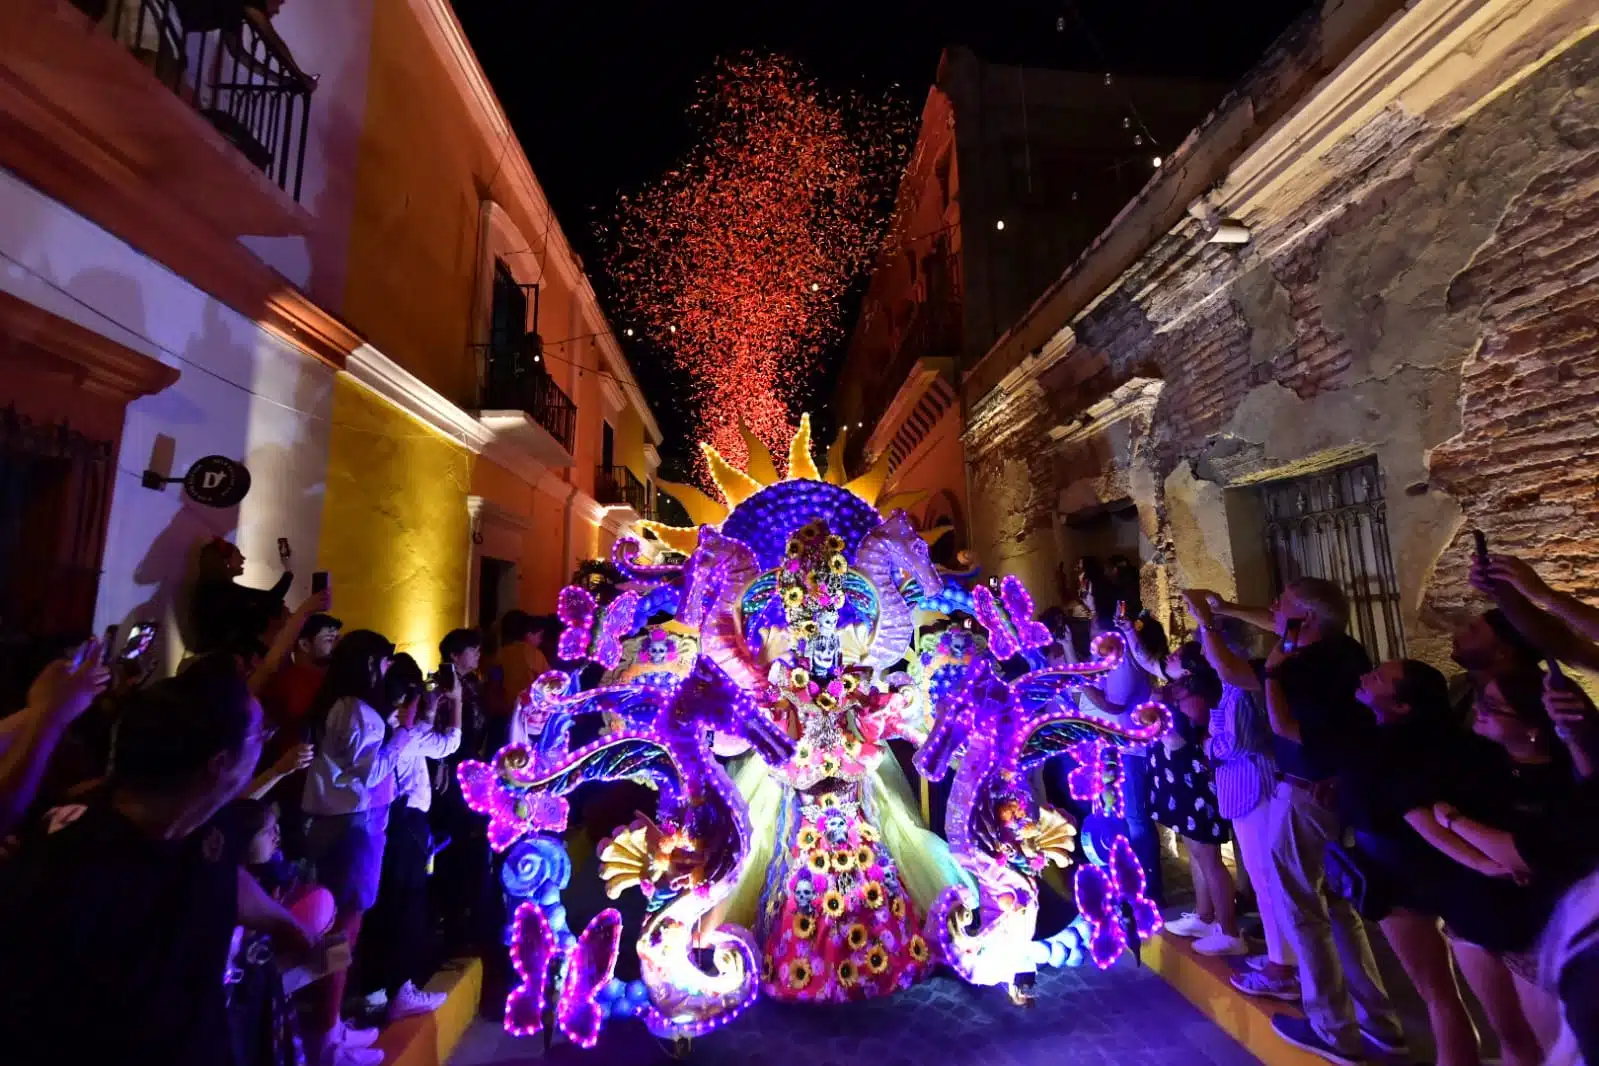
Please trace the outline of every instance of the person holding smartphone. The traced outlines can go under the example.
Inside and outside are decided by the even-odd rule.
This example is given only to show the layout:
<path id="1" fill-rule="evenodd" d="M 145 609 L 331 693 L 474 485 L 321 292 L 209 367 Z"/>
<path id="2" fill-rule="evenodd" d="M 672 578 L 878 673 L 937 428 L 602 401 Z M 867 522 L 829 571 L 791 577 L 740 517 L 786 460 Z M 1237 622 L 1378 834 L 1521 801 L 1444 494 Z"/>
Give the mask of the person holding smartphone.
<path id="1" fill-rule="evenodd" d="M 1255 682 L 1265 701 L 1279 780 L 1269 808 L 1268 831 L 1273 870 L 1281 887 L 1282 924 L 1298 960 L 1305 1018 L 1276 1014 L 1272 1025 L 1283 1039 L 1332 1062 L 1351 1063 L 1366 1060 L 1368 1044 L 1385 1053 L 1401 1053 L 1405 1047 L 1398 1018 L 1377 969 L 1363 920 L 1348 899 L 1327 899 L 1325 859 L 1328 844 L 1342 838 L 1344 826 L 1335 804 L 1334 787 L 1342 758 L 1376 722 L 1355 697 L 1363 677 L 1372 667 L 1364 647 L 1348 634 L 1349 602 L 1338 585 L 1320 578 L 1301 578 L 1289 583 L 1271 609 L 1249 608 L 1208 597 L 1213 614 L 1238 618 L 1274 634 L 1276 641 Z"/>

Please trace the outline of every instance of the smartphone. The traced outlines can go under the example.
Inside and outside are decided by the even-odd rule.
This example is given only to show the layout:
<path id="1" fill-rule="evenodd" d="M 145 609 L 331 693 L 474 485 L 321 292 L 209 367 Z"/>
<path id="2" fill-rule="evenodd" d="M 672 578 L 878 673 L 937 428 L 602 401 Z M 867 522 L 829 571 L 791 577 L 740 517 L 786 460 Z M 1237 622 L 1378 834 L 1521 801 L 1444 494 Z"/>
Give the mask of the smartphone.
<path id="1" fill-rule="evenodd" d="M 1282 640 L 1283 647 L 1287 651 L 1293 651 L 1297 645 L 1297 635 L 1300 630 L 1303 620 L 1298 618 L 1290 618 L 1284 621 L 1284 634 Z"/>
<path id="2" fill-rule="evenodd" d="M 153 644 L 158 626 L 152 622 L 138 622 L 130 628 L 127 640 L 119 657 L 122 662 L 134 662 L 143 656 Z"/>
<path id="3" fill-rule="evenodd" d="M 448 690 L 453 688 L 455 683 L 455 677 L 453 666 L 450 662 L 443 662 L 435 675 L 440 690 Z"/>
<path id="4" fill-rule="evenodd" d="M 106 628 L 103 639 L 102 658 L 102 665 L 108 666 L 112 664 L 115 654 L 115 639 L 120 628 L 118 624 L 113 623 Z"/>
<path id="5" fill-rule="evenodd" d="M 277 546 L 280 559 L 286 561 L 291 558 L 292 554 L 290 544 L 287 538 L 281 537 L 277 539 Z"/>
<path id="6" fill-rule="evenodd" d="M 1564 686 L 1566 682 L 1566 677 L 1558 661 L 1551 657 L 1546 660 L 1550 677 Z"/>
<path id="7" fill-rule="evenodd" d="M 1126 601 L 1119 601 L 1117 605 L 1116 616 L 1119 619 L 1124 619 L 1128 617 L 1127 605 Z"/>
<path id="8" fill-rule="evenodd" d="M 311 576 L 311 590 L 313 594 L 322 593 L 328 589 L 330 576 L 328 571 L 314 571 Z"/>
<path id="9" fill-rule="evenodd" d="M 1472 534 L 1475 546 L 1474 550 L 1477 561 L 1484 564 L 1488 562 L 1489 556 L 1487 539 L 1484 533 L 1479 529 L 1473 529 Z"/>

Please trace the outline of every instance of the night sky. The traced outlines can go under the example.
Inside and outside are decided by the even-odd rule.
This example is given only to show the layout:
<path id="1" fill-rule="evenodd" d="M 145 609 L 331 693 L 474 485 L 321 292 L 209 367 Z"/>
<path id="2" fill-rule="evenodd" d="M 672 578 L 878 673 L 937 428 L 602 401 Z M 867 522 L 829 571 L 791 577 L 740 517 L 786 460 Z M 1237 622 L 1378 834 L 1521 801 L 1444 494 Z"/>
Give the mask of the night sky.
<path id="1" fill-rule="evenodd" d="M 569 237 L 614 316 L 594 225 L 610 219 L 618 196 L 655 178 L 687 149 L 692 134 L 683 111 L 717 58 L 749 50 L 778 52 L 798 59 L 825 84 L 899 96 L 919 113 L 945 45 L 964 44 L 988 61 L 1057 68 L 1236 80 L 1252 66 L 1286 25 L 1309 5 L 1305 0 L 1232 0 L 1224 5 L 1181 0 L 979 0 L 964 3 L 891 0 L 819 0 L 805 5 L 730 3 L 531 3 L 520 0 L 453 0 L 454 7 Z M 672 378 L 657 351 L 619 337 L 662 424 L 668 454 L 684 452 L 684 422 L 672 401 Z"/>

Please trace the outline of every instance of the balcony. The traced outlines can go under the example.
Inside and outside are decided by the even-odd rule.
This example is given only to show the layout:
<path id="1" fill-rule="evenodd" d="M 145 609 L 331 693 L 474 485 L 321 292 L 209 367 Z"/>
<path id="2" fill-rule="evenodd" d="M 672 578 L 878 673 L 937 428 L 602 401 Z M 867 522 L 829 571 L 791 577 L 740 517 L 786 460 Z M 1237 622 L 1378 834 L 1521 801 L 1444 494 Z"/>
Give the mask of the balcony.
<path id="1" fill-rule="evenodd" d="M 481 364 L 480 420 L 498 435 L 509 438 L 545 466 L 572 466 L 577 416 L 576 406 L 549 374 L 542 357 L 541 340 L 536 334 L 529 333 L 517 338 L 498 338 L 487 345 L 473 346 Z"/>
<path id="2" fill-rule="evenodd" d="M 181 13 L 196 5 L 190 0 L 8 0 L 0 9 L 0 120 L 0 162 L 44 191 L 142 247 L 137 220 L 182 214 L 207 221 L 225 237 L 293 235 L 308 230 L 309 216 L 296 202 L 305 161 L 311 82 L 299 79 L 285 50 L 243 21 L 202 33 L 195 15 L 186 30 Z"/>
<path id="3" fill-rule="evenodd" d="M 627 507 L 642 519 L 653 519 L 655 510 L 650 487 L 640 481 L 630 469 L 624 466 L 602 466 L 596 467 L 594 496 L 599 504 L 610 507 Z"/>

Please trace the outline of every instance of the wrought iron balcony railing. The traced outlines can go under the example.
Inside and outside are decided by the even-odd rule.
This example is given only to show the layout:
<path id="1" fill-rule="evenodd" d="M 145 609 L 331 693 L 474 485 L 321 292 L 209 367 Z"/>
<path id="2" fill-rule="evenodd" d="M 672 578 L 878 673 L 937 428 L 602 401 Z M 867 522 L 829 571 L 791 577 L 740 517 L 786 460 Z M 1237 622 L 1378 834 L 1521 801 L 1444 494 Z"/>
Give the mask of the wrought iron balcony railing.
<path id="1" fill-rule="evenodd" d="M 155 77 L 211 123 L 245 158 L 294 199 L 299 200 L 307 145 L 309 104 L 316 81 L 302 74 L 276 34 L 262 32 L 242 14 L 246 5 L 217 3 L 212 0 L 71 0 L 74 4 L 152 70 Z"/>
<path id="2" fill-rule="evenodd" d="M 497 338 L 486 345 L 474 346 L 482 361 L 480 410 L 519 410 L 524 412 L 553 437 L 570 456 L 574 448 L 577 413 L 576 406 L 549 374 L 542 358 L 542 344 L 538 335 L 529 333 L 517 338 Z"/>
<path id="3" fill-rule="evenodd" d="M 625 466 L 600 466 L 596 468 L 595 483 L 595 498 L 601 505 L 629 507 L 642 518 L 654 518 L 654 502 L 650 488 Z"/>

